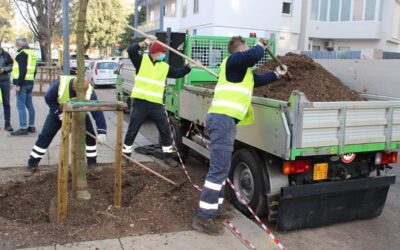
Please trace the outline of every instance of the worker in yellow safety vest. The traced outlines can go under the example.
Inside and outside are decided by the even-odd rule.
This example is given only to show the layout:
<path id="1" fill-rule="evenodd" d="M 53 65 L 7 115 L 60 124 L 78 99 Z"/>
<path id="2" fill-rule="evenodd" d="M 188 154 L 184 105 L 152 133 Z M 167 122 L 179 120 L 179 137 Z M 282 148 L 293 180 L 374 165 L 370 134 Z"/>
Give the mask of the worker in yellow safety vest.
<path id="1" fill-rule="evenodd" d="M 128 48 L 128 53 L 131 61 L 136 69 L 136 74 L 134 86 L 131 93 L 132 103 L 132 108 L 129 126 L 125 138 L 123 148 L 123 153 L 128 156 L 131 154 L 134 141 L 142 124 L 146 119 L 150 119 L 155 122 L 160 134 L 160 141 L 162 148 L 164 162 L 169 166 L 175 167 L 179 164 L 173 159 L 172 154 L 174 150 L 170 136 L 170 130 L 163 105 L 163 97 L 167 78 L 181 78 L 191 71 L 191 65 L 187 65 L 181 68 L 175 68 L 164 62 L 166 49 L 160 44 L 156 42 L 156 37 L 151 36 L 143 41 L 133 45 Z M 140 50 L 150 45 L 149 53 L 141 54 Z M 125 158 L 123 163 L 124 167 L 130 163 Z"/>
<path id="2" fill-rule="evenodd" d="M 43 128 L 30 154 L 26 171 L 25 176 L 30 176 L 38 170 L 40 160 L 44 157 L 48 147 L 59 130 L 62 126 L 63 112 L 61 108 L 64 103 L 70 101 L 71 98 L 76 97 L 77 80 L 74 76 L 64 75 L 60 75 L 59 79 L 56 79 L 46 92 L 45 101 L 49 108 L 49 112 L 44 123 Z M 88 169 L 99 169 L 97 165 L 97 153 L 96 140 L 88 135 L 86 135 L 86 156 Z M 94 120 L 97 128 L 97 141 L 100 143 L 106 143 L 106 136 L 107 128 L 105 118 L 103 112 L 99 111 L 94 111 L 90 113 Z M 85 78 L 84 86 L 85 96 L 85 100 L 97 100 L 97 96 L 92 87 L 88 78 Z M 89 114 L 86 114 L 86 130 L 90 133 L 94 135 L 95 133 Z"/>
<path id="3" fill-rule="evenodd" d="M 32 100 L 32 92 L 34 84 L 34 80 L 36 72 L 36 65 L 37 61 L 35 52 L 31 49 L 30 49 L 26 38 L 21 37 L 16 39 L 16 46 L 18 50 L 12 70 L 12 76 L 15 87 L 17 103 L 17 108 L 19 115 L 19 120 L 20 128 L 10 134 L 16 136 L 25 135 L 36 132 L 35 125 L 35 111 Z M 27 121 L 26 109 L 28 110 L 29 116 L 29 121 Z"/>
<path id="4" fill-rule="evenodd" d="M 236 125 L 249 125 L 254 121 L 251 103 L 253 88 L 268 84 L 276 80 L 287 73 L 287 66 L 277 67 L 274 72 L 269 72 L 261 74 L 257 74 L 253 72 L 252 67 L 260 60 L 264 57 L 264 50 L 268 45 L 268 41 L 264 39 L 259 39 L 256 45 L 250 49 L 247 46 L 245 41 L 241 36 L 231 38 L 228 44 L 228 51 L 231 55 L 224 59 L 220 66 L 220 71 L 218 81 L 215 88 L 213 100 L 209 109 L 206 121 L 206 128 L 211 142 L 210 159 L 210 166 L 200 198 L 199 207 L 192 223 L 192 228 L 211 235 L 219 235 L 223 233 L 223 228 L 220 219 L 227 219 L 229 214 L 223 213 L 224 188 L 231 164 L 231 158 L 233 150 L 236 133 Z"/>

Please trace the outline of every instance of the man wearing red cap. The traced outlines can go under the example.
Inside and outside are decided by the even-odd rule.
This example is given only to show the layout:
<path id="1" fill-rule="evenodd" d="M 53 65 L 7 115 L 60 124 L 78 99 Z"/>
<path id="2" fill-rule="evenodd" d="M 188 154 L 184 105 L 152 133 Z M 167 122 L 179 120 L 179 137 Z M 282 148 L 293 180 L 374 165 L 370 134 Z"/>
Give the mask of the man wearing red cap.
<path id="1" fill-rule="evenodd" d="M 158 38 L 151 36 L 143 41 L 133 45 L 128 48 L 128 54 L 136 70 L 135 83 L 131 93 L 132 101 L 132 107 L 129 126 L 124 140 L 123 151 L 125 155 L 130 156 L 135 138 L 143 122 L 148 118 L 155 122 L 160 134 L 160 141 L 163 153 L 164 161 L 168 166 L 177 167 L 178 163 L 172 157 L 173 148 L 170 136 L 170 131 L 166 115 L 164 111 L 163 102 L 163 97 L 165 86 L 166 78 L 180 78 L 191 72 L 191 66 L 187 65 L 182 68 L 177 69 L 169 66 L 165 61 L 164 63 L 166 49 L 160 44 L 154 41 Z M 140 54 L 141 49 L 150 45 L 149 54 Z M 122 165 L 126 166 L 129 162 L 125 159 Z"/>

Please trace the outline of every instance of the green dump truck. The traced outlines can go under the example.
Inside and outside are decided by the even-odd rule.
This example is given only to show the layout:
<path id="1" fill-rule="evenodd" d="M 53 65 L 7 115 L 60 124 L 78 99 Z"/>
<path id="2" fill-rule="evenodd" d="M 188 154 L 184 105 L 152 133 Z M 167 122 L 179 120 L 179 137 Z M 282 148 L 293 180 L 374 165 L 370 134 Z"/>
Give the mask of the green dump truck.
<path id="1" fill-rule="evenodd" d="M 253 96 L 252 103 L 256 121 L 250 126 L 238 127 L 229 177 L 250 206 L 258 215 L 263 216 L 270 222 L 275 221 L 279 230 L 289 230 L 307 227 L 313 227 L 351 220 L 372 218 L 381 215 L 390 185 L 395 184 L 395 177 L 389 173 L 392 164 L 397 163 L 397 151 L 400 141 L 400 101 L 317 102 L 310 102 L 302 92 L 293 92 L 289 100 L 284 101 Z M 166 93 L 166 107 L 169 113 L 178 150 L 186 158 L 189 148 L 209 159 L 207 147 L 209 143 L 205 127 L 205 118 L 213 96 L 213 90 L 209 85 L 216 84 L 217 79 L 201 69 L 195 69 L 183 79 L 168 82 L 169 87 Z M 227 45 L 228 37 L 194 36 L 177 33 L 168 36 L 161 32 L 158 39 L 169 42 L 174 48 L 180 49 L 187 55 L 198 60 L 217 73 L 219 65 L 227 55 Z M 245 214 L 250 213 L 232 191 L 228 191 L 236 207 Z M 181 66 L 185 63 L 180 57 L 170 54 L 170 63 L 176 66 Z M 255 43 L 255 38 L 247 38 L 249 46 Z M 271 49 L 275 52 L 275 41 L 271 39 L 270 43 Z M 260 63 L 270 59 L 266 56 Z"/>

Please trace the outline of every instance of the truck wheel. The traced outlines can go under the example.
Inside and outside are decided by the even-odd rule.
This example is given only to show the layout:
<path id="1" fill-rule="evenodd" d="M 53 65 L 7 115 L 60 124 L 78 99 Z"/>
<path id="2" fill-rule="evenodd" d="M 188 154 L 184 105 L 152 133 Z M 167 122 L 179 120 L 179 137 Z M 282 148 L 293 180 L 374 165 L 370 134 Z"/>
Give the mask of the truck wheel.
<path id="1" fill-rule="evenodd" d="M 238 191 L 244 198 L 246 204 L 250 206 L 257 215 L 262 216 L 266 214 L 267 212 L 266 202 L 262 194 L 263 190 L 262 166 L 263 166 L 261 159 L 256 153 L 256 152 L 250 149 L 244 148 L 245 149 L 240 149 L 233 154 L 231 168 L 229 176 L 231 181 Z M 250 216 L 250 212 L 231 188 L 227 186 L 228 190 L 228 197 L 241 212 Z"/>
<path id="2" fill-rule="evenodd" d="M 189 147 L 188 147 L 182 143 L 182 139 L 184 131 L 183 132 L 182 124 L 172 116 L 169 116 L 170 124 L 171 122 L 172 134 L 173 134 L 176 146 L 182 159 L 183 160 L 184 160 L 188 157 L 189 151 Z"/>

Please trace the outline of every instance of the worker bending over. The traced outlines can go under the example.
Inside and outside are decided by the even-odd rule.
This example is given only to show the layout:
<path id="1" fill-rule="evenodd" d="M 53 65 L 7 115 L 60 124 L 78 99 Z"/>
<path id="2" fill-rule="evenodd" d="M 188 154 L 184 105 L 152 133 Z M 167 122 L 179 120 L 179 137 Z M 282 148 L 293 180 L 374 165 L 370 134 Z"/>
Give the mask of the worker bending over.
<path id="1" fill-rule="evenodd" d="M 45 94 L 45 101 L 50 109 L 40 134 L 30 154 L 28 162 L 27 172 L 25 176 L 29 176 L 35 173 L 38 168 L 38 164 L 43 157 L 49 145 L 60 128 L 61 128 L 63 116 L 62 105 L 66 102 L 70 101 L 70 99 L 77 96 L 76 92 L 77 86 L 77 79 L 72 76 L 61 75 L 59 79 L 56 79 Z M 107 130 L 105 118 L 103 112 L 99 111 L 90 112 L 96 123 L 97 129 L 97 141 L 100 143 L 105 143 Z M 88 167 L 91 168 L 97 166 L 97 153 L 96 140 L 86 134 L 86 155 Z M 98 100 L 89 79 L 85 78 L 84 86 L 85 96 L 85 100 Z M 86 131 L 94 135 L 95 134 L 91 120 L 88 114 L 86 114 Z"/>
<path id="2" fill-rule="evenodd" d="M 165 164 L 172 167 L 177 167 L 178 163 L 173 159 L 172 154 L 175 150 L 172 145 L 170 134 L 170 130 L 166 115 L 164 111 L 164 106 L 163 97 L 167 78 L 180 78 L 191 72 L 191 64 L 178 69 L 172 67 L 164 62 L 166 49 L 154 40 L 158 39 L 154 36 L 150 36 L 143 41 L 133 45 L 128 48 L 128 53 L 137 73 L 135 79 L 135 83 L 131 93 L 132 101 L 132 106 L 129 126 L 124 140 L 123 151 L 125 155 L 130 156 L 132 151 L 132 146 L 141 126 L 146 119 L 150 119 L 155 122 L 160 135 L 160 143 L 162 147 L 163 157 Z M 140 50 L 150 45 L 149 54 L 141 54 Z M 123 166 L 127 166 L 130 162 L 124 157 Z"/>
<path id="3" fill-rule="evenodd" d="M 257 43 L 253 48 L 249 49 L 244 39 L 239 36 L 231 38 L 228 44 L 228 51 L 231 55 L 224 59 L 220 66 L 220 72 L 217 84 L 215 88 L 213 100 L 208 112 L 206 120 L 206 128 L 211 142 L 210 159 L 210 166 L 200 198 L 199 207 L 192 223 L 193 228 L 211 235 L 219 235 L 223 233 L 222 223 L 215 219 L 223 219 L 228 215 L 223 213 L 224 188 L 231 164 L 231 157 L 233 150 L 236 133 L 236 125 L 249 125 L 254 121 L 251 103 L 253 88 L 262 86 L 273 82 L 283 75 L 287 74 L 287 66 L 277 67 L 274 72 L 270 72 L 263 74 L 256 74 L 252 71 L 252 67 L 264 57 L 264 51 L 268 44 L 268 41 L 264 39 L 258 39 Z"/>

